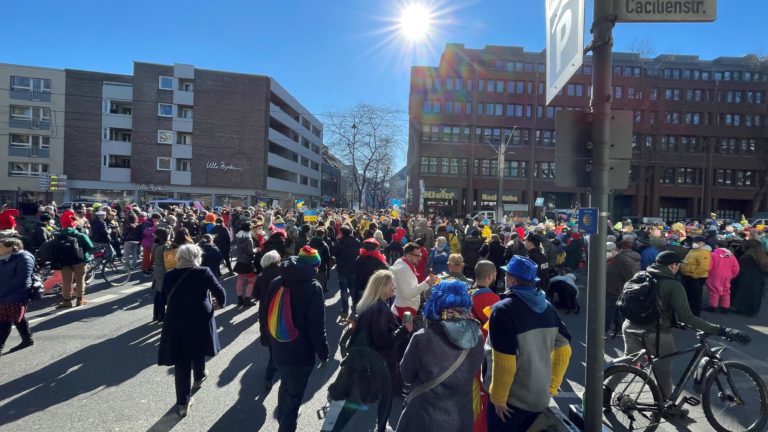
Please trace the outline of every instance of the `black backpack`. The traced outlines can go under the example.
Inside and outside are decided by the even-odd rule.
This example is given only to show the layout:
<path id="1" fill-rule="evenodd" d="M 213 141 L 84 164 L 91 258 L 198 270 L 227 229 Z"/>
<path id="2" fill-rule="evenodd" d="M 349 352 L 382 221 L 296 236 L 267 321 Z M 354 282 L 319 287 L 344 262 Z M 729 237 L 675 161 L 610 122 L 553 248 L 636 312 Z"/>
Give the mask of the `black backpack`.
<path id="1" fill-rule="evenodd" d="M 656 322 L 657 324 L 660 317 L 658 302 L 659 289 L 658 288 L 658 281 L 646 271 L 640 271 L 633 276 L 630 280 L 626 282 L 616 304 L 622 315 L 633 324 L 642 325 L 650 324 Z"/>
<path id="2" fill-rule="evenodd" d="M 83 249 L 80 245 L 77 235 L 73 234 L 60 234 L 54 239 L 53 250 L 53 261 L 63 266 L 71 266 L 85 262 L 85 255 Z"/>

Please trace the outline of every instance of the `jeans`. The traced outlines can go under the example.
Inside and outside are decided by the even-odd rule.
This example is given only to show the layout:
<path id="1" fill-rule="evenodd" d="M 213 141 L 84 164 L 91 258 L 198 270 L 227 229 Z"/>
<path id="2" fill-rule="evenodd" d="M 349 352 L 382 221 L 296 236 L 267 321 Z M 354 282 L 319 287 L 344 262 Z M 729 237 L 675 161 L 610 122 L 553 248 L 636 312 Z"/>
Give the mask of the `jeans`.
<path id="1" fill-rule="evenodd" d="M 116 256 L 119 260 L 122 256 L 121 244 L 120 240 L 114 239 L 113 238 L 110 243 L 112 247 L 115 252 Z"/>
<path id="2" fill-rule="evenodd" d="M 350 295 L 349 293 L 351 282 L 351 275 L 346 272 L 343 273 L 337 270 L 337 274 L 341 299 L 341 312 L 344 313 L 348 312 L 349 304 L 349 299 Z"/>
<path id="3" fill-rule="evenodd" d="M 298 413 L 313 367 L 278 367 L 276 368 L 281 375 L 281 381 L 278 395 L 277 416 L 279 427 L 278 432 L 296 432 Z"/>
<path id="4" fill-rule="evenodd" d="M 135 241 L 126 241 L 124 245 L 124 249 L 126 259 L 126 263 L 130 269 L 135 269 L 140 253 L 140 246 L 139 242 Z"/>
<path id="5" fill-rule="evenodd" d="M 174 371 L 175 377 L 175 384 L 177 404 L 182 405 L 187 405 L 191 396 L 191 375 L 194 370 L 194 380 L 201 380 L 205 375 L 205 359 L 203 355 L 195 356 L 191 356 L 181 355 L 181 358 L 176 362 Z"/>
<path id="6" fill-rule="evenodd" d="M 489 400 L 487 408 L 487 432 L 494 432 L 527 431 L 531 425 L 535 422 L 540 413 L 524 410 L 513 406 L 508 403 L 507 407 L 511 409 L 512 413 L 510 418 L 505 421 L 498 417 L 493 403 Z"/>
<path id="7" fill-rule="evenodd" d="M 701 315 L 702 304 L 703 288 L 707 278 L 693 278 L 684 276 L 682 280 L 686 293 L 691 312 L 698 317 Z"/>
<path id="8" fill-rule="evenodd" d="M 267 382 L 272 383 L 272 382 L 277 371 L 276 366 L 275 368 L 274 361 L 272 355 L 271 349 L 270 347 L 268 362 L 267 361 L 264 377 L 264 381 Z"/>
<path id="9" fill-rule="evenodd" d="M 628 322 L 625 322 L 623 332 L 625 344 L 625 355 L 629 355 L 637 352 L 643 349 L 647 349 L 655 358 L 659 355 L 656 350 L 656 331 L 651 331 L 639 332 L 626 329 Z M 669 357 L 661 360 L 656 361 L 653 365 L 653 369 L 656 381 L 664 397 L 670 396 L 672 392 L 672 363 L 673 357 Z M 660 332 L 659 345 L 659 351 L 662 355 L 671 353 L 675 351 L 675 345 L 674 336 L 669 332 Z"/>

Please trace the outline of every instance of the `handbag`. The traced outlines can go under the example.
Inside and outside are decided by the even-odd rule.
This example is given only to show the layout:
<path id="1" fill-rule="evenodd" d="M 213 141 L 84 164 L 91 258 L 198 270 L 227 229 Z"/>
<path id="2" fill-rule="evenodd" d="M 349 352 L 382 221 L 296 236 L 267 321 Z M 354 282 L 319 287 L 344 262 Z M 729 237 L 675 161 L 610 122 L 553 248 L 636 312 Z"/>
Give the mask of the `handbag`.
<path id="1" fill-rule="evenodd" d="M 170 300 L 176 289 L 180 284 L 186 277 L 190 272 L 188 269 L 187 272 L 178 280 L 176 282 L 171 289 L 166 299 L 166 304 L 170 304 Z"/>
<path id="2" fill-rule="evenodd" d="M 416 397 L 430 390 L 445 381 L 449 376 L 455 372 L 467 356 L 470 350 L 471 349 L 464 349 L 459 355 L 455 362 L 442 374 L 434 379 L 411 390 L 406 397 L 403 404 L 406 405 Z"/>

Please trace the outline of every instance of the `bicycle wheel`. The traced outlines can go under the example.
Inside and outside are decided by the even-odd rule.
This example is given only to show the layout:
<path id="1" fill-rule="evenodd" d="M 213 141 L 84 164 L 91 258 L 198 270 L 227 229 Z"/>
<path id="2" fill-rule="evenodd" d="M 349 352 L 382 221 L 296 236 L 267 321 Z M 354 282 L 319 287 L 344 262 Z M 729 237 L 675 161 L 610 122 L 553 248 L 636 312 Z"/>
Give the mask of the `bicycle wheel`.
<path id="1" fill-rule="evenodd" d="M 702 396 L 702 407 L 708 422 L 719 432 L 757 431 L 763 431 L 768 421 L 768 397 L 765 385 L 757 372 L 742 363 L 726 360 L 723 364 L 728 374 L 719 368 L 712 369 L 705 378 Z"/>
<path id="2" fill-rule="evenodd" d="M 608 368 L 604 374 L 603 393 L 603 422 L 613 431 L 642 431 L 651 432 L 656 430 L 661 419 L 660 407 L 663 399 L 657 384 L 651 379 L 645 371 L 628 365 L 616 365 Z"/>
<path id="3" fill-rule="evenodd" d="M 87 264 L 86 265 L 86 269 L 85 280 L 86 284 L 88 284 L 92 283 L 95 278 L 96 271 L 95 270 L 97 266 L 92 262 Z"/>
<path id="4" fill-rule="evenodd" d="M 121 286 L 129 281 L 131 274 L 128 266 L 122 263 L 118 263 L 111 261 L 105 261 L 102 266 L 102 276 L 106 282 L 113 286 Z"/>

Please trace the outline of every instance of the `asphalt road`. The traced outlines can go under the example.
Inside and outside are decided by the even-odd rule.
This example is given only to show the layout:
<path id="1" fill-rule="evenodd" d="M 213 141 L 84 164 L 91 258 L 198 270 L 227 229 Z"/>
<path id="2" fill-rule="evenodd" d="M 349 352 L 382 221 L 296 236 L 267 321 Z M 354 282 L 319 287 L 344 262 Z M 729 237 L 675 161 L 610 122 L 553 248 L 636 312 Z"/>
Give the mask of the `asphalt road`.
<path id="1" fill-rule="evenodd" d="M 115 288 L 99 285 L 88 288 L 90 305 L 65 311 L 53 310 L 54 297 L 34 303 L 28 316 L 35 336 L 34 347 L 0 358 L 0 431 L 205 431 L 277 431 L 277 423 L 273 417 L 279 383 L 268 393 L 263 390 L 262 379 L 268 352 L 257 342 L 258 330 L 256 308 L 244 309 L 229 306 L 216 313 L 223 350 L 207 363 L 209 378 L 195 395 L 195 402 L 186 418 L 181 420 L 176 416 L 172 368 L 156 366 L 160 326 L 150 323 L 153 295 L 147 279 L 135 273 L 130 284 Z M 299 431 L 319 431 L 322 424 L 316 413 L 324 404 L 327 386 L 338 369 L 340 358 L 336 349 L 341 330 L 337 320 L 337 287 L 333 276 L 326 302 L 328 340 L 336 356 L 327 367 L 313 372 L 299 419 Z M 704 315 L 726 325 L 746 329 L 755 341 L 747 347 L 734 346 L 729 356 L 743 360 L 759 371 L 765 381 L 768 376 L 768 307 L 764 307 L 761 316 L 752 319 L 731 315 Z M 573 336 L 573 354 L 561 395 L 555 400 L 562 407 L 578 402 L 583 389 L 586 306 L 586 290 L 582 289 L 582 314 L 562 316 Z M 661 430 L 711 431 L 699 408 L 693 408 L 690 421 L 675 425 L 664 424 Z M 359 413 L 346 431 L 371 431 L 375 421 L 375 412 Z M 620 339 L 607 341 L 607 358 L 618 356 L 623 346 Z M 679 332 L 678 348 L 694 342 L 693 332 Z M 399 415 L 400 399 L 396 399 L 390 419 L 394 425 Z M 230 299 L 234 298 L 234 277 L 224 281 Z M 5 348 L 12 347 L 20 341 L 15 329 Z M 685 366 L 682 357 L 675 365 L 678 372 Z"/>

